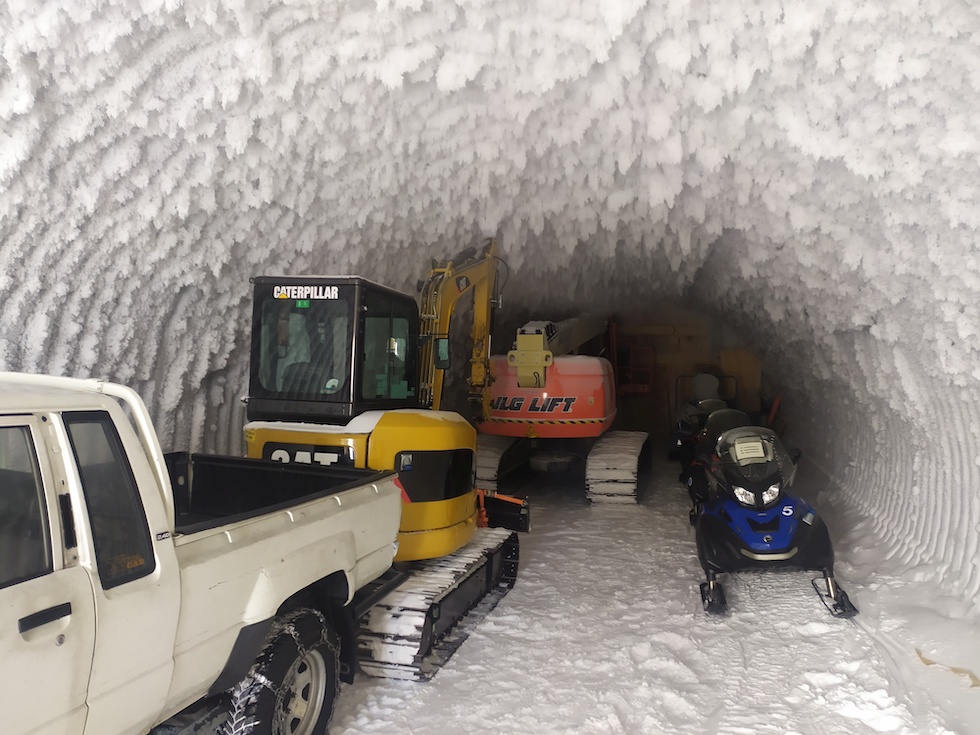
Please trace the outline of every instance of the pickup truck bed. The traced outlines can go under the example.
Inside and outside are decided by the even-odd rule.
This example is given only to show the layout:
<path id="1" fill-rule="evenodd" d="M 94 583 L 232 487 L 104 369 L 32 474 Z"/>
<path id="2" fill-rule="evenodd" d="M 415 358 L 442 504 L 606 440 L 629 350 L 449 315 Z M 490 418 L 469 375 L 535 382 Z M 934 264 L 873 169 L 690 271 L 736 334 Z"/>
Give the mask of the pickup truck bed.
<path id="1" fill-rule="evenodd" d="M 300 503 L 339 493 L 360 485 L 380 481 L 387 473 L 344 467 L 331 468 L 329 474 L 324 472 L 322 467 L 298 464 L 287 465 L 276 461 L 176 452 L 164 455 L 174 492 L 175 516 L 175 531 L 179 534 L 191 534 L 292 507 Z"/>

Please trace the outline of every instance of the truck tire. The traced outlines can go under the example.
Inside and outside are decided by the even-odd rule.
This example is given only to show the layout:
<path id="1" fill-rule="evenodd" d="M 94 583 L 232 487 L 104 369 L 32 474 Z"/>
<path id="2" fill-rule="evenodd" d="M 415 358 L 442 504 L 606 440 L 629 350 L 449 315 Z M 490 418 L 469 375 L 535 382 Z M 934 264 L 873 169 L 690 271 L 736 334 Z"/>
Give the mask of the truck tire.
<path id="1" fill-rule="evenodd" d="M 225 735 L 325 735 L 339 689 L 339 651 L 338 638 L 321 612 L 304 608 L 290 613 L 274 623 L 267 642 L 248 675 L 232 690 L 227 719 L 221 732 Z"/>

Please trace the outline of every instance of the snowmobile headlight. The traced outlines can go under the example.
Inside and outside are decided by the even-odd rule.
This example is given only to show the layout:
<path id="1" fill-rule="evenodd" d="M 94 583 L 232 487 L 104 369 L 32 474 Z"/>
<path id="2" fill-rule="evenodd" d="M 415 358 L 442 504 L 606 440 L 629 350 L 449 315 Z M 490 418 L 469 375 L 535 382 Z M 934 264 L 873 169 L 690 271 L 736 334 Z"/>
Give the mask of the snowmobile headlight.
<path id="1" fill-rule="evenodd" d="M 780 491 L 780 485 L 777 483 L 772 485 L 764 491 L 762 497 L 764 505 L 768 505 L 773 502 L 778 498 Z"/>
<path id="2" fill-rule="evenodd" d="M 740 486 L 733 486 L 733 490 L 736 500 L 740 503 L 751 507 L 755 505 L 755 497 L 753 493 Z"/>

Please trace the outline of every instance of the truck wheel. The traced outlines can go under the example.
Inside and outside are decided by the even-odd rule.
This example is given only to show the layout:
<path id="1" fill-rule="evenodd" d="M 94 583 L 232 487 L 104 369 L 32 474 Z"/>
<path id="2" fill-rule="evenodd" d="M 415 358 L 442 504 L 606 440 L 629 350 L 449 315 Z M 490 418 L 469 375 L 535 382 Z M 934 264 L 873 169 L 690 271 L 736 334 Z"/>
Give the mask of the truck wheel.
<path id="1" fill-rule="evenodd" d="M 310 609 L 299 609 L 276 621 L 263 650 L 245 679 L 233 689 L 228 718 L 223 729 L 224 735 L 322 735 L 326 732 L 339 688 L 339 648 L 336 635 L 320 612 Z"/>

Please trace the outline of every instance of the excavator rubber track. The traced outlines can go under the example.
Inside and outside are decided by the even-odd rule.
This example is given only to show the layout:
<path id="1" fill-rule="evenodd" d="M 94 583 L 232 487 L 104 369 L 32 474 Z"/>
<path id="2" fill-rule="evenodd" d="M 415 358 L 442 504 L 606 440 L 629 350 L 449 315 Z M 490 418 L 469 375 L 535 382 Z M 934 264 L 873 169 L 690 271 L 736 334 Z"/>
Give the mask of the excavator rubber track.
<path id="1" fill-rule="evenodd" d="M 479 487 L 490 490 L 498 490 L 499 467 L 502 456 L 514 442 L 515 438 L 480 434 L 477 439 L 476 468 L 476 480 Z"/>
<path id="2" fill-rule="evenodd" d="M 587 498 L 594 503 L 638 503 L 638 486 L 641 481 L 643 471 L 649 463 L 649 436 L 646 432 L 624 431 L 610 431 L 599 438 L 589 453 L 586 468 Z"/>
<path id="3" fill-rule="evenodd" d="M 499 482 L 509 474 L 525 465 L 529 460 L 533 452 L 529 441 L 507 436 L 500 436 L 480 433 L 477 440 L 476 471 L 476 479 L 478 487 L 489 490 L 498 490 Z"/>
<path id="4" fill-rule="evenodd" d="M 472 540 L 454 554 L 438 559 L 404 565 L 409 576 L 399 587 L 380 600 L 361 618 L 358 636 L 358 654 L 361 671 L 372 676 L 414 680 L 428 680 L 465 639 L 471 626 L 457 626 L 468 614 L 473 617 L 486 615 L 515 584 L 519 559 L 519 543 L 517 533 L 501 528 L 478 528 Z"/>

